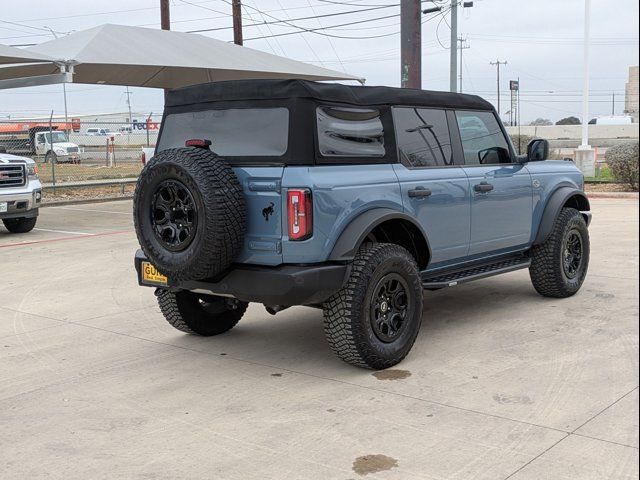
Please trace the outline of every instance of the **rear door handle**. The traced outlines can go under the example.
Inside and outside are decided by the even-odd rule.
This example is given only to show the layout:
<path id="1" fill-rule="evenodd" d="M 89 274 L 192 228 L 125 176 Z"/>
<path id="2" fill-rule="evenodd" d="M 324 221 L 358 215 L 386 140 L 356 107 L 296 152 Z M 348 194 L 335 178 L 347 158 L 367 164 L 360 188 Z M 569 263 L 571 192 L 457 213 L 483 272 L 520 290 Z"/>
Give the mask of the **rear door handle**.
<path id="1" fill-rule="evenodd" d="M 420 186 L 419 186 L 414 189 L 408 191 L 408 196 L 412 198 L 416 198 L 427 197 L 431 196 L 432 192 L 430 189 Z"/>
<path id="2" fill-rule="evenodd" d="M 494 188 L 494 186 L 486 182 L 481 182 L 481 183 L 474 185 L 474 189 L 476 192 L 485 193 L 492 191 Z"/>

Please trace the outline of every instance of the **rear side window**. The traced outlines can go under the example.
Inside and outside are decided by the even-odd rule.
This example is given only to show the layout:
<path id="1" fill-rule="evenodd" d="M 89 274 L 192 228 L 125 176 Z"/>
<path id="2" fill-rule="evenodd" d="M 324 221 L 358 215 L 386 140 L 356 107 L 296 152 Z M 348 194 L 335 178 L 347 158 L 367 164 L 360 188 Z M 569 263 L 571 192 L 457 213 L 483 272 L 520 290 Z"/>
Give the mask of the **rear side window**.
<path id="1" fill-rule="evenodd" d="M 165 119 L 158 147 L 158 151 L 170 148 L 184 147 L 186 141 L 190 139 L 206 139 L 212 142 L 211 150 L 223 157 L 279 157 L 285 154 L 288 148 L 289 112 L 287 108 L 248 108 L 246 109 L 220 109 L 168 114 Z"/>
<path id="2" fill-rule="evenodd" d="M 318 146 L 321 155 L 327 157 L 385 157 L 384 130 L 379 109 L 331 107 L 326 106 L 316 108 L 318 136 Z"/>
<path id="3" fill-rule="evenodd" d="M 445 110 L 414 108 L 403 108 L 399 107 L 393 109 L 393 113 L 396 130 L 396 136 L 399 154 L 401 163 L 408 167 L 432 167 L 452 165 L 452 153 L 450 136 Z"/>
<path id="4" fill-rule="evenodd" d="M 478 165 L 508 163 L 512 162 L 509 147 L 507 141 L 493 112 L 456 111 L 456 116 L 462 143 L 466 165 Z"/>

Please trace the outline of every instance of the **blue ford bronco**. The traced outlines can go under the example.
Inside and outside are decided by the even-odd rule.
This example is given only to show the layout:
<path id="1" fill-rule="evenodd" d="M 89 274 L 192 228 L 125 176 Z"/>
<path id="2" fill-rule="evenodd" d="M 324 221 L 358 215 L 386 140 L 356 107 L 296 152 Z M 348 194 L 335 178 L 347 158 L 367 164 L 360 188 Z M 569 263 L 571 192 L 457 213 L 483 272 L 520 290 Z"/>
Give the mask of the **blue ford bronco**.
<path id="1" fill-rule="evenodd" d="M 544 139 L 532 140 L 525 156 L 518 156 L 492 105 L 477 96 L 385 87 L 360 87 L 295 80 L 249 80 L 204 84 L 169 92 L 155 156 L 145 167 L 137 184 L 134 202 L 135 228 L 141 248 L 134 256 L 140 285 L 155 287 L 160 309 L 170 324 L 184 332 L 206 336 L 217 335 L 234 328 L 251 302 L 262 303 L 271 315 L 295 304 L 323 309 L 326 337 L 333 351 L 347 363 L 375 369 L 388 368 L 400 362 L 410 351 L 421 325 L 424 291 L 450 287 L 469 281 L 527 268 L 534 287 L 542 296 L 561 298 L 576 294 L 583 282 L 588 268 L 590 205 L 583 191 L 583 176 L 572 162 L 547 160 L 549 145 Z"/>

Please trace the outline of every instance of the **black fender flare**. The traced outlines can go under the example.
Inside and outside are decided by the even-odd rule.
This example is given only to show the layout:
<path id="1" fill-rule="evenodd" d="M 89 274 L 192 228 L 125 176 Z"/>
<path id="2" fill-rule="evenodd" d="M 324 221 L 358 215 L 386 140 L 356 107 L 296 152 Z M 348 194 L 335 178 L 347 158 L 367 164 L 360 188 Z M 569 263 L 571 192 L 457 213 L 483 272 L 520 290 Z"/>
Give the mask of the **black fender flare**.
<path id="1" fill-rule="evenodd" d="M 335 243 L 329 257 L 329 261 L 343 262 L 353 260 L 359 247 L 374 228 L 386 221 L 396 219 L 408 221 L 416 227 L 421 234 L 427 246 L 427 259 L 431 258 L 431 248 L 426 233 L 420 224 L 412 217 L 404 213 L 388 208 L 375 208 L 361 213 L 346 226 Z"/>
<path id="2" fill-rule="evenodd" d="M 547 201 L 533 244 L 538 245 L 544 243 L 551 232 L 561 210 L 568 200 L 573 197 L 577 197 L 576 202 L 579 207 L 578 209 L 582 212 L 590 211 L 590 204 L 588 199 L 584 192 L 576 188 L 567 186 L 564 186 L 559 188 L 552 193 Z M 591 217 L 586 217 L 587 223 Z"/>

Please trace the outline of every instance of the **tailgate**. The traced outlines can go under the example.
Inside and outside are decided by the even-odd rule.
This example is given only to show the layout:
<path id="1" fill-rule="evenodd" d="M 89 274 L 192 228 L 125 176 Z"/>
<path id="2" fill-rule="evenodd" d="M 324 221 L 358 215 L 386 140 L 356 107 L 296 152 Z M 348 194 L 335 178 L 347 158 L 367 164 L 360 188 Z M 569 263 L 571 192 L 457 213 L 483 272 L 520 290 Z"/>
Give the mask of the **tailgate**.
<path id="1" fill-rule="evenodd" d="M 251 166 L 234 166 L 234 171 L 243 188 L 247 209 L 247 231 L 245 236 L 244 247 L 236 262 L 264 265 L 278 265 L 282 263 L 282 206 L 281 183 L 284 167 L 276 166 L 261 167 Z"/>

